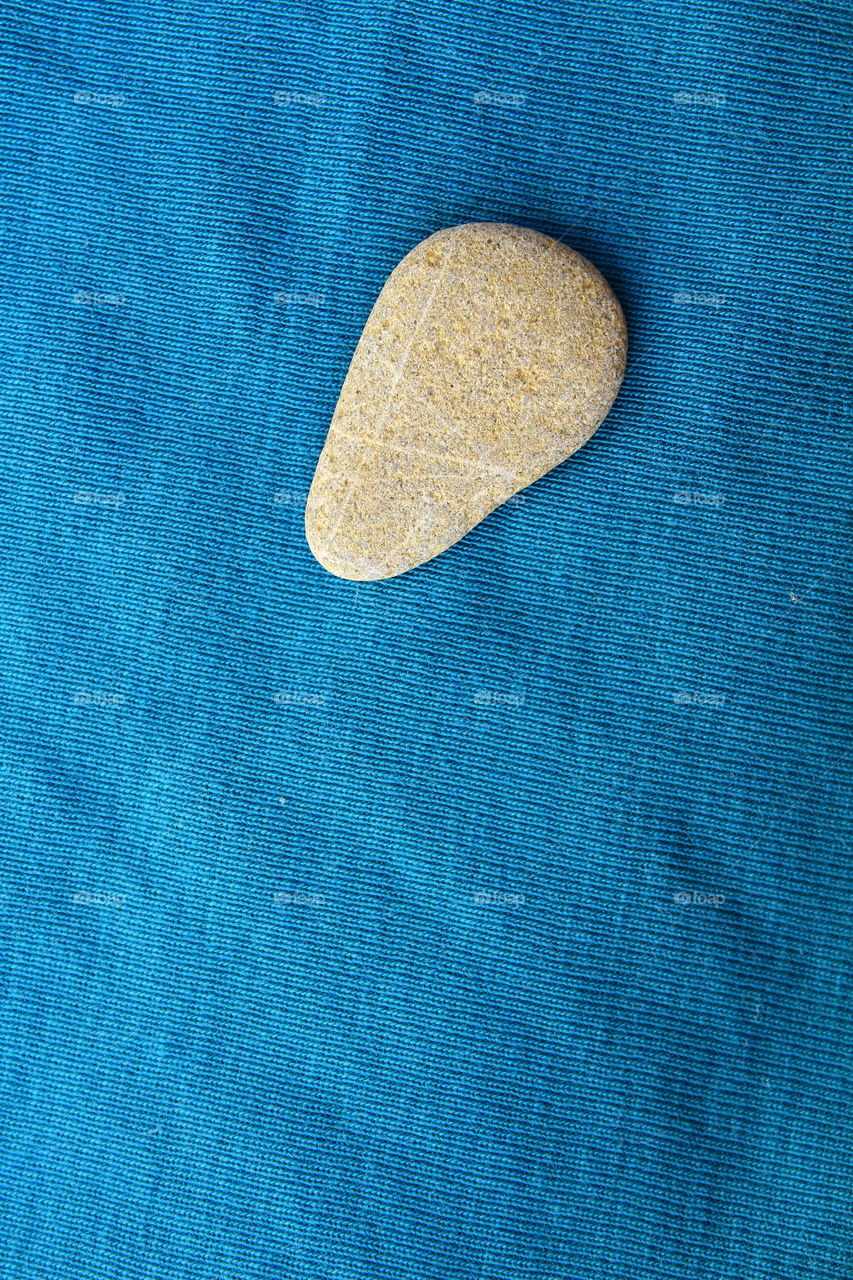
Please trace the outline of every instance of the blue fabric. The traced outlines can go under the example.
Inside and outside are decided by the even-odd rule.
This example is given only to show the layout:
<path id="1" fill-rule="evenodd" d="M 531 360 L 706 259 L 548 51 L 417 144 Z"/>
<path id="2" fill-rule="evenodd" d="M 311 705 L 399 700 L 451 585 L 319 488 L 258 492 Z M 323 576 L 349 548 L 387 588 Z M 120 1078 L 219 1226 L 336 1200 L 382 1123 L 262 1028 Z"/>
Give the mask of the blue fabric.
<path id="1" fill-rule="evenodd" d="M 797 0 L 568 0 L 564 3 L 258 3 L 40 4 L 8 7 L 3 65 L 4 196 L 2 272 L 4 764 L 2 1270 L 3 1280 L 804 1280 L 850 1278 L 850 827 L 844 811 L 850 676 L 843 617 L 849 472 L 849 302 L 846 6 Z M 623 393 L 586 448 L 429 565 L 390 582 L 356 585 L 331 578 L 309 556 L 301 506 L 359 330 L 390 269 L 418 241 L 440 227 L 480 219 L 516 221 L 560 237 L 600 266 L 626 308 L 631 352 Z"/>

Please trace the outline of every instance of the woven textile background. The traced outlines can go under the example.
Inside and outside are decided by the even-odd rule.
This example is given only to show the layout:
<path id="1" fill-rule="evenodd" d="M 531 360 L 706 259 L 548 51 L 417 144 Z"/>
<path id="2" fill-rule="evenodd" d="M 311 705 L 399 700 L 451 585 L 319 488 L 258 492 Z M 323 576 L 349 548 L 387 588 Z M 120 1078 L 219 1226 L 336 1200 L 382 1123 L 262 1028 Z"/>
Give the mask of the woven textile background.
<path id="1" fill-rule="evenodd" d="M 850 827 L 844 816 L 850 667 L 843 623 L 849 521 L 849 174 L 845 114 L 850 85 L 846 5 L 805 0 L 605 0 L 384 3 L 34 3 L 8 5 L 3 19 L 2 430 L 3 853 L 0 1276 L 9 1280 L 842 1280 L 851 1278 Z M 589 445 L 427 566 L 388 582 L 357 585 L 332 578 L 311 559 L 302 530 L 304 498 L 356 340 L 386 275 L 409 248 L 438 228 L 481 218 L 518 222 L 563 238 L 603 270 L 626 309 L 631 354 L 623 392 Z"/>

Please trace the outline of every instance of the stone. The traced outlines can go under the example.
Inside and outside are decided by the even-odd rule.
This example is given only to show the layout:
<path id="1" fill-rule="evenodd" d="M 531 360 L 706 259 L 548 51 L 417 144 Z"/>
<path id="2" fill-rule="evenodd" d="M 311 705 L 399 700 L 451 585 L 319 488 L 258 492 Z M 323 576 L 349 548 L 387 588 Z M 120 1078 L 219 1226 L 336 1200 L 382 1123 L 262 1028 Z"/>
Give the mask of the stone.
<path id="1" fill-rule="evenodd" d="M 306 536 L 314 556 L 332 574 L 355 582 L 390 578 L 428 561 L 454 544 L 498 506 L 568 458 L 588 440 L 610 410 L 623 377 L 627 347 L 625 322 L 618 301 L 599 271 L 576 252 L 545 234 L 513 225 L 480 222 L 442 229 L 415 246 L 392 271 L 368 318 L 344 382 L 306 503 Z"/>

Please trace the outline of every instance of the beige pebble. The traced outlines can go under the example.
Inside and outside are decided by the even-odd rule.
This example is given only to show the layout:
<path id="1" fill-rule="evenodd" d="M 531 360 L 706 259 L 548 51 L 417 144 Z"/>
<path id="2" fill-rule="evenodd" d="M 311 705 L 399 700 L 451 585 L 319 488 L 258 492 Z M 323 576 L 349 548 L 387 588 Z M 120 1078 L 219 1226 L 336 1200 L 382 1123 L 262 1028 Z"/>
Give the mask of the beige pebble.
<path id="1" fill-rule="evenodd" d="M 600 272 L 574 250 L 537 231 L 498 223 L 470 223 L 439 231 L 413 248 L 391 273 L 370 314 L 347 373 L 308 495 L 305 532 L 313 554 L 328 571 L 344 579 L 363 581 L 393 577 L 426 562 L 454 544 L 498 506 L 569 457 L 592 435 L 611 407 L 624 375 L 627 333 L 620 305 Z"/>

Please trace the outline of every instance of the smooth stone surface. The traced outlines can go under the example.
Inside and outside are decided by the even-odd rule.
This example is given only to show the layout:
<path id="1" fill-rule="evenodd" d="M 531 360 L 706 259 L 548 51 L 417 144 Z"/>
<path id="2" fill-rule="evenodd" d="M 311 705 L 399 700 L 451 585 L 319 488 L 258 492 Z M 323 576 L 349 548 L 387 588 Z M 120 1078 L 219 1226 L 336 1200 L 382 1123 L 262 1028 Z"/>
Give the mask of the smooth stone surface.
<path id="1" fill-rule="evenodd" d="M 306 534 L 313 554 L 331 574 L 360 582 L 396 576 L 430 559 L 454 544 L 495 508 L 570 456 L 590 437 L 610 409 L 624 374 L 627 343 L 622 309 L 602 275 L 579 254 L 540 232 L 504 224 L 472 223 L 441 230 L 416 246 L 393 270 L 373 307 L 347 373 L 312 483 L 306 507 Z"/>

